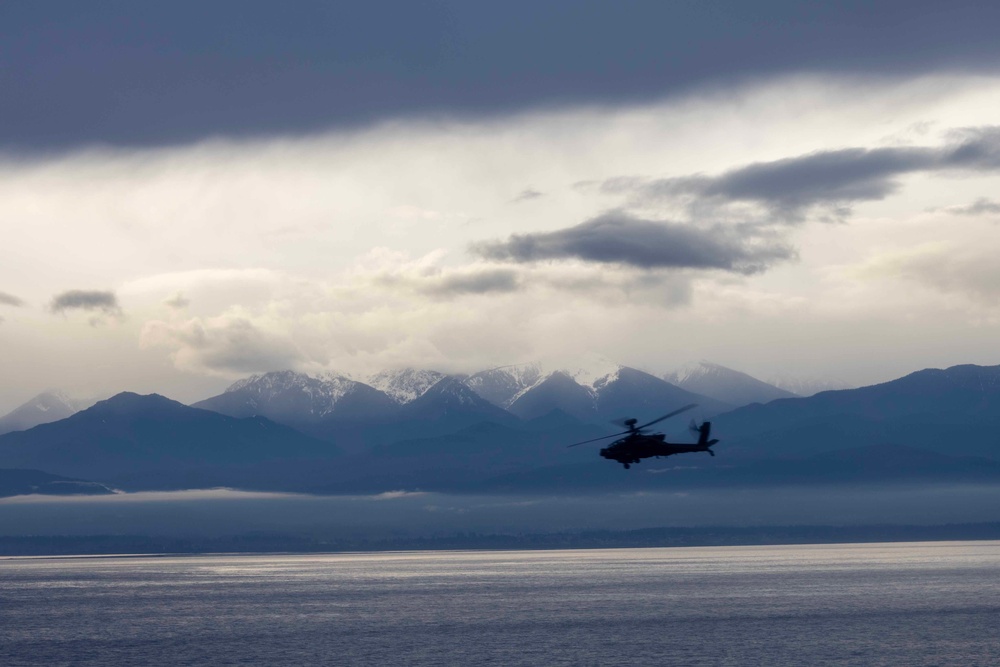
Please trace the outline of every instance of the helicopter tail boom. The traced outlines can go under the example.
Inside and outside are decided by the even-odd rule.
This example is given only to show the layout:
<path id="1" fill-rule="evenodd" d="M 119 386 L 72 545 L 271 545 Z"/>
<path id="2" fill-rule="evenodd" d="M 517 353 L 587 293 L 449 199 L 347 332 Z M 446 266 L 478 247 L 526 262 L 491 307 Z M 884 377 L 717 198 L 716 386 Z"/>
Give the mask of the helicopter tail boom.
<path id="1" fill-rule="evenodd" d="M 710 435 L 711 423 L 706 421 L 698 428 L 699 436 L 698 445 L 704 447 L 710 447 L 719 441 L 716 439 L 709 440 Z"/>

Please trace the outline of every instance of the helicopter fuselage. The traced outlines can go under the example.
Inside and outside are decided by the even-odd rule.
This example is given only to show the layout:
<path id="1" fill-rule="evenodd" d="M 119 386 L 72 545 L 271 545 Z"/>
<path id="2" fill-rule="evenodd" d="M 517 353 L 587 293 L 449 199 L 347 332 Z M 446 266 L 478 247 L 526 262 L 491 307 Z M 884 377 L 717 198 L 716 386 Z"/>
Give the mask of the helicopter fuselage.
<path id="1" fill-rule="evenodd" d="M 644 458 L 663 457 L 684 453 L 706 452 L 712 456 L 716 454 L 709 448 L 718 441 L 705 438 L 697 443 L 683 444 L 666 443 L 664 434 L 631 434 L 600 450 L 600 455 L 605 458 L 622 463 L 627 470 L 631 464 L 638 463 Z"/>
<path id="2" fill-rule="evenodd" d="M 619 462 L 627 469 L 634 463 L 639 463 L 643 458 L 663 457 L 685 453 L 706 452 L 714 457 L 714 453 L 710 448 L 719 441 L 710 437 L 711 424 L 707 421 L 696 427 L 692 421 L 692 428 L 699 436 L 698 441 L 694 443 L 666 443 L 664 433 L 643 433 L 647 427 L 696 407 L 696 404 L 690 404 L 642 425 L 637 425 L 638 419 L 631 418 L 616 422 L 628 428 L 626 431 L 579 442 L 567 446 L 574 447 L 589 443 L 621 436 L 626 436 L 616 440 L 610 445 L 600 450 L 600 455 L 605 458 Z"/>

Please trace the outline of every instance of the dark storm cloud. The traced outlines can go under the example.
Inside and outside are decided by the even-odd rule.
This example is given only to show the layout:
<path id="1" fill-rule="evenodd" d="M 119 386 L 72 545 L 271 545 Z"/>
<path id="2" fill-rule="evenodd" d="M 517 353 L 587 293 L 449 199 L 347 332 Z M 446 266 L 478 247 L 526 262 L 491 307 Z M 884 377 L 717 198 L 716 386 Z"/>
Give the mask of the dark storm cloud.
<path id="1" fill-rule="evenodd" d="M 50 310 L 54 313 L 60 313 L 70 310 L 79 310 L 102 313 L 106 315 L 121 315 L 121 309 L 115 294 L 110 291 L 84 290 L 71 290 L 55 295 L 50 304 Z"/>
<path id="2" fill-rule="evenodd" d="M 929 0 L 817 3 L 789 0 L 692 2 L 571 0 L 512 0 L 500 4 L 458 0 L 331 2 L 307 0 L 284 5 L 258 0 L 81 3 L 75 0 L 0 3 L 0 57 L 5 104 L 0 115 L 0 146 L 22 149 L 64 147 L 85 144 L 151 145 L 195 140 L 210 136 L 244 136 L 307 131 L 386 118 L 431 113 L 486 115 L 541 105 L 644 101 L 697 86 L 790 72 L 853 73 L 871 76 L 911 75 L 934 71 L 996 72 L 999 54 L 1000 5 L 979 0 L 955 0 L 944 7 Z"/>
<path id="3" fill-rule="evenodd" d="M 13 295 L 4 292 L 0 292 L 0 305 L 19 307 L 25 305 L 25 302 L 21 299 Z"/>
<path id="4" fill-rule="evenodd" d="M 699 175 L 646 181 L 632 177 L 620 177 L 604 181 L 598 189 L 610 194 L 629 193 L 633 204 L 639 206 L 672 201 L 685 203 L 695 215 L 734 203 L 746 203 L 764 206 L 771 221 L 800 222 L 812 207 L 824 208 L 830 217 L 841 218 L 849 214 L 851 204 L 882 199 L 899 189 L 899 177 L 912 172 L 986 172 L 1000 169 L 1000 127 L 968 128 L 952 134 L 952 142 L 943 147 L 894 147 L 871 149 L 853 148 L 820 152 L 769 162 L 755 163 L 714 176 Z"/>
<path id="5" fill-rule="evenodd" d="M 702 227 L 691 224 L 645 220 L 636 218 L 622 212 L 611 212 L 572 227 L 553 232 L 513 235 L 505 241 L 482 242 L 474 245 L 472 251 L 488 260 L 524 263 L 546 260 L 577 259 L 595 263 L 618 264 L 643 269 L 682 268 L 717 269 L 747 274 L 761 272 L 774 263 L 794 257 L 795 253 L 792 248 L 749 227 Z"/>

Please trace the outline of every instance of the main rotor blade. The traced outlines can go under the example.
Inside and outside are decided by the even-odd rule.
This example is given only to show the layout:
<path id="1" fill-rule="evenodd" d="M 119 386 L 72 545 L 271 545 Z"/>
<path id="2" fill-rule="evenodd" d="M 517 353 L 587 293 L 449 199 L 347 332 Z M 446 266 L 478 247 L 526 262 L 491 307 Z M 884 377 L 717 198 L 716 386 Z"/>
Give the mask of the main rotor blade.
<path id="1" fill-rule="evenodd" d="M 614 434 L 580 442 L 569 445 L 567 447 L 573 447 L 623 435 L 629 434 L 640 430 L 664 420 L 694 408 L 698 404 L 690 404 L 656 419 L 648 423 L 641 426 L 634 427 L 634 430 L 629 430 Z"/>
<path id="2" fill-rule="evenodd" d="M 641 426 L 636 427 L 636 430 L 641 430 L 659 422 L 682 413 L 698 406 L 695 404 L 690 404 L 679 409 L 658 418 Z"/>
<path id="3" fill-rule="evenodd" d="M 595 442 L 606 439 L 611 438 L 630 433 L 630 431 L 623 432 L 597 438 L 576 443 L 566 446 L 569 448 L 584 444 Z"/>

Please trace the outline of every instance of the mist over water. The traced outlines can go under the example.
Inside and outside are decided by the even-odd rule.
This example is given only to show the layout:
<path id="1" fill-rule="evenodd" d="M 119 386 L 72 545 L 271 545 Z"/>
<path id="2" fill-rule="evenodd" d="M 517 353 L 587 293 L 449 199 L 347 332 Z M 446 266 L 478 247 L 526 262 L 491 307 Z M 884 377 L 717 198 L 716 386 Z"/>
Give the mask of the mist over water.
<path id="1" fill-rule="evenodd" d="M 711 489 L 670 493 L 638 493 L 573 496 L 481 496 L 395 491 L 372 496 L 317 496 L 241 492 L 223 489 L 199 491 L 141 493 L 104 496 L 58 497 L 28 496 L 0 499 L 0 535 L 89 535 L 226 536 L 256 532 L 385 538 L 396 536 L 429 536 L 466 532 L 510 534 L 594 530 L 630 530 L 654 527 L 901 524 L 930 525 L 1000 521 L 1000 487 L 972 486 L 837 487 L 752 489 Z"/>

